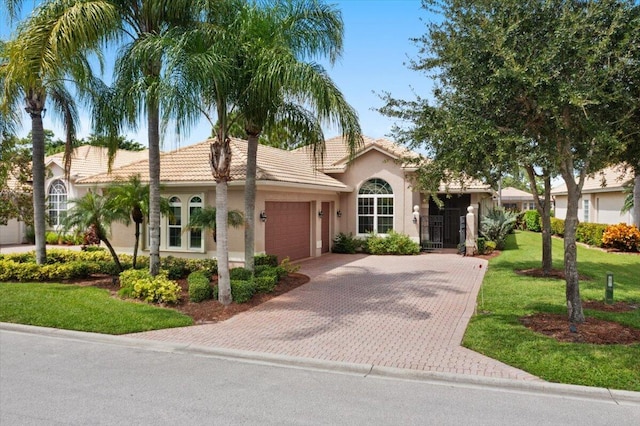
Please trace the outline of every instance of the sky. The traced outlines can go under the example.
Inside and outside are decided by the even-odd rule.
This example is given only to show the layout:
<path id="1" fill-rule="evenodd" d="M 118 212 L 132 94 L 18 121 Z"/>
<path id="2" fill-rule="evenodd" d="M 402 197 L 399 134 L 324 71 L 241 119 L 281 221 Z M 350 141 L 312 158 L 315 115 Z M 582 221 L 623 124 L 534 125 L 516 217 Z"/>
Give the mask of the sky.
<path id="1" fill-rule="evenodd" d="M 406 64 L 417 57 L 418 49 L 410 39 L 424 34 L 430 17 L 422 7 L 420 0 L 348 0 L 328 2 L 335 4 L 342 12 L 345 30 L 343 56 L 332 66 L 325 62 L 321 62 L 344 95 L 346 99 L 358 112 L 363 133 L 374 138 L 389 137 L 393 120 L 375 111 L 384 104 L 379 95 L 388 91 L 393 97 L 406 100 L 415 98 L 415 93 L 426 98 L 431 90 L 431 84 L 426 75 L 409 69 Z M 210 124 L 204 119 L 179 140 L 169 133 L 164 136 L 163 149 L 168 150 L 202 141 L 210 135 Z M 146 146 L 146 129 L 141 127 L 134 131 L 128 132 L 126 136 Z M 53 130 L 61 139 L 63 134 L 60 123 L 52 122 L 50 117 L 45 116 L 44 128 Z M 86 137 L 90 132 L 88 117 L 81 115 L 78 137 Z M 29 120 L 24 115 L 20 136 L 27 135 Z M 338 135 L 337 129 L 325 128 L 326 138 Z M 0 30 L 0 38 L 8 38 L 8 28 L 4 25 Z M 26 1 L 23 7 L 28 8 L 30 2 Z"/>

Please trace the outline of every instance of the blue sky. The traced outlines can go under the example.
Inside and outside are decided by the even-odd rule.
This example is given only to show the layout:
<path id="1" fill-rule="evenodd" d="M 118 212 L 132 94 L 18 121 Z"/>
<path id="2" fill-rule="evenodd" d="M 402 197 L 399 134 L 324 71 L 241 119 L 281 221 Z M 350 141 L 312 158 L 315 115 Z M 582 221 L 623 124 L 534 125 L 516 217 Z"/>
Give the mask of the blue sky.
<path id="1" fill-rule="evenodd" d="M 378 94 L 386 91 L 401 99 L 410 99 L 414 97 L 413 91 L 422 96 L 427 96 L 431 90 L 431 84 L 425 75 L 408 69 L 406 63 L 417 56 L 417 47 L 409 40 L 413 37 L 419 37 L 426 32 L 425 22 L 430 18 L 426 11 L 422 9 L 420 0 L 349 0 L 333 2 L 342 11 L 345 27 L 344 52 L 342 58 L 333 66 L 325 65 L 330 75 L 342 91 L 349 103 L 358 111 L 363 131 L 366 135 L 377 138 L 387 136 L 393 124 L 392 120 L 379 114 L 375 109 L 383 105 Z M 165 135 L 163 149 L 172 149 L 204 140 L 210 133 L 210 125 L 204 120 L 178 142 L 169 134 Z M 130 132 L 127 136 L 146 145 L 146 130 L 142 127 L 135 131 Z M 60 128 L 47 117 L 45 121 L 45 127 L 53 130 L 59 137 L 63 134 Z M 85 116 L 79 129 L 79 137 L 86 136 L 90 131 L 88 121 Z M 326 137 L 337 135 L 336 129 L 326 129 Z M 5 26 L 0 31 L 0 37 L 7 38 L 7 30 Z M 21 135 L 27 135 L 29 128 L 22 129 Z M 29 123 L 24 116 L 23 126 Z M 25 8 L 31 3 L 25 1 Z"/>

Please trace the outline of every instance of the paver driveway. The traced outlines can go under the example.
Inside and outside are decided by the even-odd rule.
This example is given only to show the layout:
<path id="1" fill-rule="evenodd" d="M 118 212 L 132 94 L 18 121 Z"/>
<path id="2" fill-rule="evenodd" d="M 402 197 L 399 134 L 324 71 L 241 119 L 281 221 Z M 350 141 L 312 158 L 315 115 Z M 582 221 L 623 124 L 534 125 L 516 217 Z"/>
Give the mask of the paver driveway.
<path id="1" fill-rule="evenodd" d="M 129 336 L 140 338 L 335 361 L 430 371 L 470 374 L 513 379 L 540 380 L 536 377 L 460 346 L 464 331 L 474 310 L 476 297 L 488 263 L 484 260 L 449 254 L 429 254 L 418 256 L 378 256 L 330 254 L 302 262 L 300 272 L 312 277 L 309 283 L 223 322 L 211 324 L 138 333 Z"/>

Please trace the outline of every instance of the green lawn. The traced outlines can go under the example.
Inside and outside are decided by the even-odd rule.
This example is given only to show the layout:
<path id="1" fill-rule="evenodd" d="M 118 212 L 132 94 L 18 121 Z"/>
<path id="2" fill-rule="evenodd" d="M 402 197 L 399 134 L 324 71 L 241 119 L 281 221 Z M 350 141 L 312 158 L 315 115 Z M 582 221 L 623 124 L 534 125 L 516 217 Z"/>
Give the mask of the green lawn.
<path id="1" fill-rule="evenodd" d="M 534 333 L 518 323 L 521 316 L 538 312 L 566 313 L 565 296 L 565 282 L 560 280 L 534 278 L 517 275 L 513 270 L 520 269 L 539 268 L 541 264 L 541 235 L 528 232 L 518 232 L 508 238 L 506 248 L 501 255 L 491 260 L 478 299 L 478 314 L 471 320 L 462 343 L 467 347 L 552 382 L 566 383 L 640 391 L 640 345 L 598 345 L 558 343 L 554 339 Z M 578 252 L 579 273 L 591 278 L 580 282 L 582 300 L 604 300 L 605 273 L 613 271 L 615 281 L 614 300 L 640 303 L 640 255 L 606 253 L 599 250 L 579 247 Z M 584 315 L 617 322 L 640 329 L 640 308 L 627 313 L 607 313 L 585 309 Z M 553 239 L 554 268 L 562 268 L 563 251 L 562 240 Z"/>
<path id="2" fill-rule="evenodd" d="M 0 322 L 6 322 L 117 335 L 159 329 L 192 325 L 192 319 L 174 310 L 161 308 L 142 303 L 119 300 L 111 297 L 108 290 L 63 284 L 27 283 L 0 283 Z"/>

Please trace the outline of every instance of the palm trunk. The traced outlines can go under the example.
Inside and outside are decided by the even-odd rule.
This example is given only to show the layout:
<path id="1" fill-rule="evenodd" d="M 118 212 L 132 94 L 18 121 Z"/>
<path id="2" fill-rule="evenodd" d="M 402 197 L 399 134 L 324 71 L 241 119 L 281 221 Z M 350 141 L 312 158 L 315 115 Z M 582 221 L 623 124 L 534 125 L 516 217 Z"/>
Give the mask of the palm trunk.
<path id="1" fill-rule="evenodd" d="M 123 271 L 123 269 L 119 260 L 119 258 L 117 254 L 111 244 L 106 237 L 101 237 L 100 239 L 104 242 L 108 249 L 116 265 L 117 269 L 119 273 Z"/>
<path id="2" fill-rule="evenodd" d="M 27 112 L 30 113 L 32 124 L 32 159 L 33 193 L 34 223 L 36 264 L 42 265 L 46 263 L 46 221 L 45 223 L 46 209 L 45 172 L 44 156 L 45 158 L 45 150 L 44 133 L 42 119 L 42 108 L 39 104 L 37 107 L 27 107 Z M 27 100 L 29 105 L 29 98 Z"/>
<path id="3" fill-rule="evenodd" d="M 585 319 L 582 306 L 579 288 L 579 277 L 577 267 L 577 256 L 576 233 L 578 222 L 578 206 L 582 188 L 581 184 L 577 184 L 572 173 L 573 167 L 569 167 L 563 166 L 561 172 L 567 187 L 568 195 L 567 213 L 566 213 L 564 237 L 564 266 L 566 285 L 566 298 L 569 320 L 572 323 L 583 323 Z M 581 183 L 585 179 L 580 179 Z"/>
<path id="4" fill-rule="evenodd" d="M 149 271 L 152 276 L 156 276 L 160 270 L 160 147 L 159 124 L 159 108 L 157 102 L 150 100 L 147 107 L 148 140 L 149 148 L 149 174 L 150 178 L 149 187 L 149 225 L 150 229 L 149 254 Z"/>
<path id="5" fill-rule="evenodd" d="M 132 264 L 133 269 L 135 269 L 137 264 L 137 256 L 139 247 L 140 233 L 140 229 L 141 225 L 139 222 L 135 222 L 135 239 L 133 255 Z"/>
<path id="6" fill-rule="evenodd" d="M 228 216 L 227 195 L 228 184 L 226 180 L 222 180 L 216 183 L 216 221 L 217 243 L 218 283 L 218 299 L 224 306 L 229 305 L 232 301 L 230 282 L 228 250 L 227 214 Z"/>
<path id="7" fill-rule="evenodd" d="M 255 215 L 256 183 L 257 151 L 259 140 L 259 134 L 252 133 L 248 135 L 247 159 L 245 188 L 245 228 L 244 232 L 245 254 L 245 268 L 254 271 L 255 239 Z"/>
<path id="8" fill-rule="evenodd" d="M 636 226 L 636 227 L 640 228 L 640 164 L 635 171 L 634 185 L 633 192 L 633 211 L 632 209 L 633 222 Z"/>

